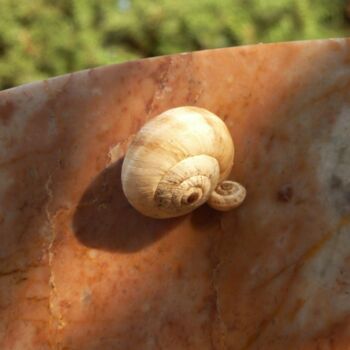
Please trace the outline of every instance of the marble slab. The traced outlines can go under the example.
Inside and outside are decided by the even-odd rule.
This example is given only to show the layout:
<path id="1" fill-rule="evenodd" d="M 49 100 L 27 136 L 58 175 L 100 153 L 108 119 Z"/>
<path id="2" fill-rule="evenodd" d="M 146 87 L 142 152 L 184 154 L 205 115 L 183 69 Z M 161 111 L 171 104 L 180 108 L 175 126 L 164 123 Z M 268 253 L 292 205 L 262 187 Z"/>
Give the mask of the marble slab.
<path id="1" fill-rule="evenodd" d="M 283 350 L 350 349 L 350 41 L 346 39 L 325 40 L 249 46 L 203 51 L 143 60 L 88 70 L 22 86 L 0 92 L 0 349 L 9 350 L 192 349 Z M 133 136 L 146 121 L 167 109 L 183 105 L 192 105 L 207 108 L 221 117 L 230 129 L 236 145 L 236 162 L 230 177 L 246 186 L 248 194 L 245 204 L 233 211 L 222 214 L 204 206 L 189 215 L 177 219 L 157 220 L 144 217 L 129 205 L 121 190 L 120 173 L 123 156 Z"/>

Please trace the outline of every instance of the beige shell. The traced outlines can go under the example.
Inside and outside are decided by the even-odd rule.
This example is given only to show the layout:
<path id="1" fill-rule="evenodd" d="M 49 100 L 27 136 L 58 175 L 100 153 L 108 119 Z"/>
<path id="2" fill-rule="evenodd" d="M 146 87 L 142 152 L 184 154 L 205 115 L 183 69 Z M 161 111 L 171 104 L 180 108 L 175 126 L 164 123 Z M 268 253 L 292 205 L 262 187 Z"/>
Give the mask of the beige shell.
<path id="1" fill-rule="evenodd" d="M 234 145 L 230 134 L 224 122 L 214 114 L 202 108 L 186 106 L 168 110 L 146 123 L 136 135 L 125 156 L 122 168 L 122 184 L 123 190 L 128 200 L 133 207 L 145 215 L 156 218 L 165 218 L 181 216 L 190 212 L 206 202 L 214 208 L 220 210 L 228 210 L 238 205 L 244 200 L 245 190 L 242 186 L 238 187 L 225 185 L 221 188 L 219 184 L 229 175 L 233 165 L 234 153 Z"/>

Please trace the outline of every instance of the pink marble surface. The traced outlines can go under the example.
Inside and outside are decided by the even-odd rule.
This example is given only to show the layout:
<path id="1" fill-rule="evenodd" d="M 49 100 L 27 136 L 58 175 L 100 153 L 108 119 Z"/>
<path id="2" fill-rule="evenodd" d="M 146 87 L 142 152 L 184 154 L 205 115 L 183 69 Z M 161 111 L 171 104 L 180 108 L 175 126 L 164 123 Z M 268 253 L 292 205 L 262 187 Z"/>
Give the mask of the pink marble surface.
<path id="1" fill-rule="evenodd" d="M 4 91 L 0 95 L 0 350 L 92 349 L 272 349 L 350 349 L 350 43 L 347 39 L 331 40 L 261 45 L 205 51 L 138 61 L 80 72 Z M 236 145 L 236 160 L 232 177 L 247 187 L 248 196 L 243 206 L 231 212 L 219 213 L 205 206 L 185 217 L 160 221 L 144 217 L 131 208 L 122 194 L 120 176 L 122 158 L 132 137 L 145 122 L 166 109 L 182 105 L 194 105 L 206 108 L 220 116 L 230 129 Z"/>

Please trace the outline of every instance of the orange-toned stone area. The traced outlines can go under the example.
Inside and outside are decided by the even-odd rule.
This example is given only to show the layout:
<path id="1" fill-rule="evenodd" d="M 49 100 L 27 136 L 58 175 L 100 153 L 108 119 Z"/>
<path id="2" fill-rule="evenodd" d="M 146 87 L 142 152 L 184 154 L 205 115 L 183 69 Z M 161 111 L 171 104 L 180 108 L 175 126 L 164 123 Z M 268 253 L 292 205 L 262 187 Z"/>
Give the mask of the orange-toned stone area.
<path id="1" fill-rule="evenodd" d="M 341 39 L 251 46 L 205 51 L 157 58 L 92 69 L 0 92 L 0 350 L 87 350 L 182 349 L 283 350 L 350 349 L 350 41 Z M 182 105 L 193 105 L 206 108 L 220 116 L 230 129 L 236 145 L 236 161 L 230 178 L 239 181 L 247 188 L 248 196 L 240 208 L 224 214 L 204 206 L 190 215 L 175 219 L 157 220 L 143 217 L 129 205 L 122 193 L 120 179 L 122 158 L 132 137 L 146 121 L 167 109 Z"/>

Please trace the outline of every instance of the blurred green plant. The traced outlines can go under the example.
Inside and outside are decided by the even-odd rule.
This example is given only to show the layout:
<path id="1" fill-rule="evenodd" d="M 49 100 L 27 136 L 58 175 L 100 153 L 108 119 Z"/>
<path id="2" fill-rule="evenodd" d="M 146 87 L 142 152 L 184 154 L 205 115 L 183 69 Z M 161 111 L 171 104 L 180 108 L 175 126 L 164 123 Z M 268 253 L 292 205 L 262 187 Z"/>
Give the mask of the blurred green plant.
<path id="1" fill-rule="evenodd" d="M 144 57 L 148 57 L 173 53 L 254 43 L 348 36 L 349 26 L 347 15 L 350 6 L 346 0 L 219 0 L 102 0 L 0 0 L 0 90 L 24 83 L 82 69 Z"/>

